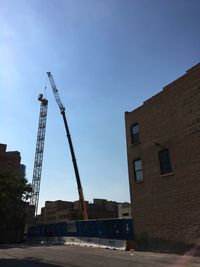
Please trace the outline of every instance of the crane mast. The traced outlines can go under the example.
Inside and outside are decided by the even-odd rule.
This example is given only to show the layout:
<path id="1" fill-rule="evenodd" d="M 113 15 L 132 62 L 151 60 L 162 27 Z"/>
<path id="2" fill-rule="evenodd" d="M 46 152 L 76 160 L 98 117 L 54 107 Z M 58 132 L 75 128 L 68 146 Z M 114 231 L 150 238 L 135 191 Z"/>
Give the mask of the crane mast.
<path id="1" fill-rule="evenodd" d="M 59 96 L 57 88 L 52 75 L 51 72 L 47 72 L 48 77 L 57 103 L 59 107 L 62 116 L 67 136 L 71 154 L 74 170 L 76 178 L 77 185 L 78 189 L 79 196 L 79 200 L 81 204 L 82 211 L 82 215 L 84 220 L 88 220 L 88 216 L 86 207 L 84 199 L 83 191 L 80 178 L 78 167 L 76 159 L 74 150 L 70 133 L 69 129 L 65 112 L 65 108 L 62 103 Z"/>
<path id="2" fill-rule="evenodd" d="M 30 205 L 33 205 L 35 209 L 35 217 L 37 214 L 39 199 L 39 195 L 41 178 L 42 166 L 43 159 L 44 145 L 45 140 L 46 122 L 47 118 L 48 100 L 44 98 L 42 94 L 40 94 L 38 98 L 38 99 L 41 103 L 40 107 L 40 111 L 38 127 L 37 140 L 36 145 L 35 158 L 33 172 L 32 186 L 32 190 L 30 202 Z"/>

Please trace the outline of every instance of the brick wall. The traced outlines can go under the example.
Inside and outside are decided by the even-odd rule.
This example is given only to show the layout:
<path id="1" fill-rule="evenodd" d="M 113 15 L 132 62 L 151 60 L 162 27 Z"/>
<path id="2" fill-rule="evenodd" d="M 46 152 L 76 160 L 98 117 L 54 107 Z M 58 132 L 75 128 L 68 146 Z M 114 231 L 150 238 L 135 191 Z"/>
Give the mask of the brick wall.
<path id="1" fill-rule="evenodd" d="M 200 146 L 200 63 L 185 73 L 186 74 L 167 86 L 158 94 L 148 100 L 140 107 L 134 111 L 125 113 L 127 148 L 129 176 L 130 190 L 134 223 L 136 236 L 140 239 L 149 240 L 149 244 L 154 240 L 159 240 L 171 244 L 195 244 L 200 234 Z M 160 175 L 160 169 L 158 155 L 160 147 L 154 143 L 160 144 L 164 147 L 169 148 L 172 167 L 172 173 L 169 175 Z M 140 182 L 136 182 L 134 176 L 133 159 L 141 158 L 143 167 L 144 181 Z M 140 128 L 140 144 L 135 145 L 131 143 L 131 133 L 130 128 L 134 123 L 138 123 Z"/>

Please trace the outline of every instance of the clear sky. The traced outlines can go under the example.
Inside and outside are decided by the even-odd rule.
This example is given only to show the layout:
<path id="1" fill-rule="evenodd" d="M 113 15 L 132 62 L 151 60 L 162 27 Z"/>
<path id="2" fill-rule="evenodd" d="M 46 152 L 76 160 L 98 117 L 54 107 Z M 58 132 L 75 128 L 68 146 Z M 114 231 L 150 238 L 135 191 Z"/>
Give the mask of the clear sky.
<path id="1" fill-rule="evenodd" d="M 132 110 L 139 106 L 146 100 L 200 61 L 200 0 L 61 0 L 0 0 L 0 143 L 8 143 L 8 150 L 17 150 L 21 152 L 22 161 L 27 167 L 27 178 L 31 183 L 32 177 L 40 103 L 37 100 L 38 94 L 44 92 L 44 88 L 47 83 L 47 97 L 49 101 L 49 105 L 40 197 L 40 206 L 44 205 L 44 200 L 78 200 L 77 188 L 68 145 L 62 119 L 46 77 L 46 71 L 52 72 L 64 105 L 66 109 L 83 187 L 85 198 L 90 201 L 94 198 L 104 198 L 117 201 L 129 201 L 129 192 L 124 121 L 124 112 Z"/>

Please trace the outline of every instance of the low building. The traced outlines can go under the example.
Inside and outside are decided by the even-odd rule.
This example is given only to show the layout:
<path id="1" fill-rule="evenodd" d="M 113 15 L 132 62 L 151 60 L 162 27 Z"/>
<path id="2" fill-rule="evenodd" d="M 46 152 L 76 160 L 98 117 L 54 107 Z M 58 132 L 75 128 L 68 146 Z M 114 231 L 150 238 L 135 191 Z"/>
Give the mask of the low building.
<path id="1" fill-rule="evenodd" d="M 131 204 L 129 203 L 119 203 L 118 206 L 118 218 L 122 219 L 125 218 L 123 219 L 131 218 Z"/>
<path id="2" fill-rule="evenodd" d="M 74 208 L 73 207 L 73 202 L 71 202 L 58 200 L 56 201 L 47 201 L 45 202 L 45 206 L 46 207 L 42 208 L 43 218 L 43 223 L 45 224 L 49 224 L 53 223 L 62 222 L 63 220 L 61 219 L 67 218 L 67 216 L 69 213 L 70 209 Z"/>
<path id="3" fill-rule="evenodd" d="M 47 201 L 46 200 L 45 205 L 46 206 L 41 209 L 41 214 L 37 216 L 37 223 L 49 224 L 54 223 L 58 223 L 67 221 L 72 220 L 82 220 L 82 214 L 81 205 L 80 201 L 73 201 L 75 202 L 56 200 L 58 201 Z M 94 199 L 92 204 L 87 201 L 85 201 L 89 219 L 99 219 L 118 218 L 118 203 L 113 201 L 109 201 L 105 199 Z"/>
<path id="4" fill-rule="evenodd" d="M 117 207 L 118 203 L 114 201 L 109 201 L 105 199 L 93 199 L 93 203 L 90 203 L 88 209 L 88 215 L 89 219 L 102 219 L 113 218 L 117 218 L 118 216 L 118 212 Z"/>
<path id="5" fill-rule="evenodd" d="M 157 248 L 165 247 L 169 250 L 171 248 L 177 250 L 188 245 L 195 245 L 199 237 L 200 229 L 200 213 L 198 208 L 200 205 L 200 188 L 199 184 L 200 172 L 200 150 L 199 146 L 200 138 L 200 63 L 187 71 L 184 75 L 165 87 L 161 92 L 144 102 L 142 106 L 130 112 L 125 112 L 126 134 L 127 148 L 130 191 L 135 232 L 136 239 L 141 246 L 148 248 L 159 247 Z"/>

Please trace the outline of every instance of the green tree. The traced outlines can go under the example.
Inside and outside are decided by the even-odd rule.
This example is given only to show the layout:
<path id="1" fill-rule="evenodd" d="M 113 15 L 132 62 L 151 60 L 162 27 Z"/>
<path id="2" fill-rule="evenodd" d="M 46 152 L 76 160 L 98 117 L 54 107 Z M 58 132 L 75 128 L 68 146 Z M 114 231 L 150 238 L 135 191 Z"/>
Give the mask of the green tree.
<path id="1" fill-rule="evenodd" d="M 29 184 L 25 178 L 21 178 L 17 175 L 13 173 L 9 172 L 0 172 L 0 225 L 1 229 L 9 229 L 16 230 L 23 226 L 24 225 L 25 217 L 25 201 L 27 201 L 30 197 L 31 189 L 31 185 Z"/>

